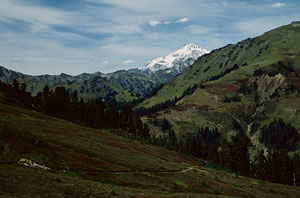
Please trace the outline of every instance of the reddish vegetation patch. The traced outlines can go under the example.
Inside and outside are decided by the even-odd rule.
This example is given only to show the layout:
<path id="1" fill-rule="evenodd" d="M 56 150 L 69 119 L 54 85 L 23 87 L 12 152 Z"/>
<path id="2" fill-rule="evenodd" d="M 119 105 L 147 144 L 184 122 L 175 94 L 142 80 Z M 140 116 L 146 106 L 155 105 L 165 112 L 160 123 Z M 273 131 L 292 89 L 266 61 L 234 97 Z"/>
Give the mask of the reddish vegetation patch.
<path id="1" fill-rule="evenodd" d="M 120 148 L 124 149 L 126 153 L 129 152 L 133 152 L 135 149 L 134 150 L 133 146 L 131 146 L 124 144 L 119 141 L 118 142 L 112 139 L 106 139 L 106 141 L 109 145 L 114 146 L 118 148 Z"/>
<path id="2" fill-rule="evenodd" d="M 221 95 L 228 94 L 226 93 L 233 92 L 237 92 L 235 91 L 239 88 L 233 85 L 234 84 L 224 83 L 214 83 L 216 84 L 212 84 L 205 86 L 207 87 L 207 91 L 212 94 Z"/>
<path id="3" fill-rule="evenodd" d="M 109 164 L 105 162 L 99 161 L 97 160 L 84 155 L 80 155 L 78 159 L 79 160 L 87 164 L 92 164 L 97 166 L 101 165 L 99 166 L 109 166 Z"/>
<path id="4" fill-rule="evenodd" d="M 184 111 L 193 109 L 195 109 L 193 108 L 198 106 L 194 104 L 184 104 L 182 105 L 181 105 L 174 107 L 174 110 L 179 111 Z"/>
<path id="5" fill-rule="evenodd" d="M 260 57 L 260 54 L 258 54 L 254 57 L 256 58 Z"/>
<path id="6" fill-rule="evenodd" d="M 164 114 L 171 114 L 171 109 L 173 108 L 169 107 L 164 110 Z"/>
<path id="7" fill-rule="evenodd" d="M 293 56 L 295 54 L 287 52 L 283 52 L 280 54 L 284 54 L 289 56 Z"/>
<path id="8" fill-rule="evenodd" d="M 239 80 L 234 80 L 236 81 L 232 84 L 239 86 L 242 84 L 244 84 L 249 80 L 247 79 L 237 79 Z"/>
<path id="9" fill-rule="evenodd" d="M 298 78 L 290 78 L 289 81 L 293 83 L 297 88 L 300 88 L 300 79 Z"/>
<path id="10" fill-rule="evenodd" d="M 5 98 L 0 97 L 0 103 L 3 104 L 9 105 L 9 102 L 8 104 L 7 100 L 3 99 Z"/>
<path id="11" fill-rule="evenodd" d="M 17 117 L 23 117 L 25 116 L 21 115 L 17 112 L 10 111 L 9 109 L 2 109 L 1 107 L 0 112 L 3 113 L 10 114 Z"/>
<path id="12" fill-rule="evenodd" d="M 225 194 L 235 197 L 253 198 L 255 198 L 255 196 L 249 193 L 245 192 L 241 190 L 230 188 L 227 186 L 225 186 L 220 189 L 222 189 L 221 191 Z"/>
<path id="13" fill-rule="evenodd" d="M 200 112 L 201 111 L 205 111 L 212 110 L 214 109 L 210 106 L 208 105 L 204 105 L 188 104 L 182 104 L 184 105 L 180 105 L 173 108 L 174 110 L 179 111 L 183 111 L 196 110 Z"/>
<path id="14" fill-rule="evenodd" d="M 212 107 L 208 105 L 201 105 L 197 106 L 198 111 L 206 111 L 213 110 L 213 107 Z"/>

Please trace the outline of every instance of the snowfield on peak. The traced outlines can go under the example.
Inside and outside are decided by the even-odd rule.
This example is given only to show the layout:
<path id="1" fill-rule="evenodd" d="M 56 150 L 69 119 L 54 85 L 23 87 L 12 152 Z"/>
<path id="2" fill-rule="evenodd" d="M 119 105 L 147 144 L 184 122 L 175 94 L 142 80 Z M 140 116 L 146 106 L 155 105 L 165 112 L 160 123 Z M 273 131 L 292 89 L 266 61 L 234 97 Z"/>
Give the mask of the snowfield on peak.
<path id="1" fill-rule="evenodd" d="M 154 73 L 160 70 L 164 70 L 175 67 L 178 64 L 183 64 L 187 67 L 189 66 L 202 55 L 209 53 L 209 51 L 200 47 L 196 44 L 190 43 L 191 44 L 186 44 L 182 47 L 176 51 L 170 54 L 165 57 L 160 57 L 153 60 L 149 62 L 146 66 L 145 66 L 138 69 L 144 72 Z"/>

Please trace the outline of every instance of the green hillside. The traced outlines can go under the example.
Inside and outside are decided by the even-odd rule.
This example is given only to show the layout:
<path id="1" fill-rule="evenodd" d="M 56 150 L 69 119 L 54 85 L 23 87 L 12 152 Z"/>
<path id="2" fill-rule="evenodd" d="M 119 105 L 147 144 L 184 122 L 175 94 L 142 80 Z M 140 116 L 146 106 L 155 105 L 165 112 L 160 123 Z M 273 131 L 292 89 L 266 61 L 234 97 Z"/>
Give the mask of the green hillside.
<path id="1" fill-rule="evenodd" d="M 150 93 L 153 89 L 157 87 L 160 83 L 157 79 L 154 80 L 151 78 L 137 72 L 131 71 L 121 70 L 111 73 L 102 75 L 106 77 L 111 84 L 121 90 L 131 93 L 131 95 L 137 98 L 143 97 Z"/>
<path id="2" fill-rule="evenodd" d="M 234 73 L 236 74 L 224 75 L 219 81 L 219 82 L 231 80 L 231 81 L 238 80 L 242 80 L 250 78 L 255 70 L 261 68 L 268 69 L 272 68 L 272 64 L 275 64 L 279 61 L 291 61 L 297 72 L 300 68 L 300 62 L 299 51 L 300 43 L 298 41 L 300 37 L 300 29 L 299 22 L 293 22 L 292 24 L 284 26 L 266 33 L 261 36 L 251 39 L 247 39 L 236 44 L 231 44 L 219 49 L 215 50 L 208 54 L 201 57 L 185 72 L 166 85 L 163 89 L 159 91 L 157 95 L 145 101 L 141 106 L 146 107 L 150 107 L 158 103 L 167 101 L 166 100 L 175 98 L 175 96 L 179 97 L 187 88 L 199 83 L 203 83 L 218 75 L 232 68 L 237 64 L 238 68 Z"/>
<path id="3" fill-rule="evenodd" d="M 298 21 L 289 25 L 284 26 L 266 33 L 259 37 L 252 39 L 247 39 L 234 45 L 229 45 L 220 49 L 215 50 L 209 54 L 202 57 L 188 70 L 168 84 L 163 87 L 156 95 L 143 102 L 139 107 L 150 107 L 162 102 L 181 96 L 186 89 L 195 85 L 199 87 L 192 94 L 184 97 L 175 105 L 178 107 L 165 111 L 168 112 L 173 111 L 180 112 L 180 116 L 186 119 L 182 122 L 188 122 L 189 117 L 204 111 L 202 116 L 197 116 L 207 120 L 208 125 L 212 120 L 212 124 L 221 124 L 226 130 L 226 122 L 233 116 L 227 116 L 235 109 L 240 112 L 241 108 L 244 108 L 244 113 L 253 113 L 250 107 L 255 107 L 254 93 L 248 94 L 238 93 L 237 91 L 242 85 L 250 87 L 251 83 L 256 82 L 258 87 L 257 89 L 258 99 L 257 104 L 265 106 L 271 105 L 276 108 L 268 109 L 270 112 L 266 115 L 276 117 L 281 108 L 286 108 L 287 112 L 283 111 L 280 116 L 288 118 L 288 109 L 292 109 L 295 113 L 299 107 L 297 91 L 286 96 L 284 92 L 291 84 L 297 88 L 300 87 L 298 74 L 300 71 L 300 43 L 296 41 L 300 40 L 300 28 Z M 237 95 L 241 98 L 241 102 L 223 103 L 225 96 L 232 97 Z M 289 118 L 289 120 L 295 120 L 293 123 L 295 127 L 300 128 L 300 123 L 296 120 L 298 114 Z M 279 99 L 275 99 L 270 96 L 277 90 L 279 93 Z M 209 116 L 217 112 L 221 116 Z M 190 109 L 197 109 L 194 111 L 184 111 Z M 205 88 L 201 88 L 199 84 L 203 84 Z M 189 116 L 183 115 L 189 112 Z M 219 121 L 214 119 L 221 117 Z M 226 74 L 226 70 L 231 72 Z M 287 101 L 295 101 L 292 103 Z M 191 122 L 194 118 L 190 118 Z"/>
<path id="4" fill-rule="evenodd" d="M 125 131 L 96 130 L 77 125 L 30 110 L 24 109 L 16 106 L 16 101 L 9 98 L 4 94 L 0 92 L 0 123 L 1 129 L 0 152 L 0 197 L 7 197 L 200 197 L 292 197 L 300 197 L 299 190 L 293 187 L 259 181 L 241 176 L 237 177 L 232 174 L 207 168 L 201 163 L 195 160 L 160 147 L 143 144 L 118 135 L 116 133 L 126 134 Z"/>
<path id="5" fill-rule="evenodd" d="M 300 22 L 294 22 L 288 25 L 277 28 L 253 39 L 247 39 L 236 44 L 232 44 L 213 51 L 209 54 L 199 58 L 189 69 L 166 85 L 154 96 L 146 100 L 136 108 L 145 108 L 156 107 L 160 104 L 169 104 L 173 101 L 176 105 L 170 105 L 166 108 L 160 110 L 143 117 L 143 121 L 150 125 L 151 132 L 157 136 L 166 136 L 161 124 L 164 119 L 170 122 L 171 128 L 180 139 L 187 139 L 192 134 L 198 133 L 199 129 L 205 127 L 212 129 L 216 127 L 222 132 L 223 136 L 228 139 L 240 131 L 245 132 L 250 139 L 253 146 L 249 148 L 251 161 L 255 158 L 262 148 L 266 153 L 274 147 L 265 144 L 268 140 L 261 139 L 264 132 L 269 124 L 275 120 L 282 119 L 284 123 L 289 124 L 299 132 L 300 128 L 300 42 Z M 298 138 L 295 148 L 290 150 L 289 154 L 299 155 L 300 143 Z"/>

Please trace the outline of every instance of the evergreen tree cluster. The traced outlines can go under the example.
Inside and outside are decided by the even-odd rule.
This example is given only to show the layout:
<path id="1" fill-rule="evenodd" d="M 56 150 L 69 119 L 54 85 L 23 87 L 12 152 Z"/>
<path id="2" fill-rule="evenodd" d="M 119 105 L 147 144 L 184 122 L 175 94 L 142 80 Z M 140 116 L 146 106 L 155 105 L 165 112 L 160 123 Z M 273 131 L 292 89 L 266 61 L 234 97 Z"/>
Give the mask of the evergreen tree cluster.
<path id="1" fill-rule="evenodd" d="M 232 137 L 230 141 L 223 139 L 221 145 L 219 155 L 219 161 L 222 165 L 224 167 L 232 170 L 242 175 L 249 175 L 250 165 L 250 155 L 248 151 L 248 148 L 250 144 L 250 140 L 249 139 L 243 132 L 239 132 L 238 134 Z"/>
<path id="2" fill-rule="evenodd" d="M 83 99 L 78 97 L 77 91 L 74 91 L 70 94 L 65 87 L 56 87 L 55 90 L 50 89 L 48 85 L 44 86 L 43 92 L 38 93 L 36 97 L 32 98 L 31 94 L 26 91 L 26 84 L 24 83 L 19 86 L 18 80 L 14 80 L 12 85 L 6 83 L 0 82 L 0 90 L 21 102 L 25 106 L 31 109 L 33 103 L 36 110 L 43 111 L 45 114 L 78 123 L 82 123 L 93 128 L 120 128 L 127 131 L 135 136 L 139 136 L 145 139 L 149 137 L 149 127 L 141 122 L 139 114 L 133 110 L 133 106 L 129 104 L 123 104 L 119 109 L 119 104 L 112 102 L 104 102 L 100 99 L 90 100 L 85 102 Z"/>
<path id="3" fill-rule="evenodd" d="M 30 93 L 26 91 L 27 87 L 28 86 L 24 83 L 21 84 L 21 86 L 17 80 L 14 80 L 12 85 L 0 81 L 0 91 L 4 92 L 5 93 L 9 96 L 21 102 L 23 106 L 24 106 L 27 108 L 31 108 L 32 106 L 33 101 Z"/>
<path id="4" fill-rule="evenodd" d="M 267 146 L 278 149 L 279 150 L 281 149 L 294 150 L 296 149 L 299 137 L 299 135 L 296 129 L 289 124 L 287 124 L 282 120 L 284 119 L 277 119 L 279 120 L 275 120 L 269 124 L 269 125 L 262 128 L 262 132 L 259 140 Z"/>
<path id="5" fill-rule="evenodd" d="M 185 146 L 184 150 L 188 153 L 200 158 L 216 162 L 218 161 L 217 156 L 217 149 L 220 145 L 221 136 L 221 132 L 220 134 L 217 127 L 211 130 L 207 127 L 204 128 L 199 128 L 198 133 L 189 136 L 185 144 Z"/>
<path id="6" fill-rule="evenodd" d="M 171 125 L 169 121 L 164 118 L 162 124 L 162 129 L 163 131 L 167 131 L 171 129 Z"/>
<path id="7" fill-rule="evenodd" d="M 251 175 L 256 178 L 273 182 L 291 185 L 300 186 L 300 158 L 299 154 L 296 154 L 291 157 L 288 156 L 288 151 L 284 149 L 282 150 L 273 149 L 268 152 L 269 153 L 267 157 L 264 154 L 263 149 L 259 154 L 259 155 L 255 157 L 254 161 L 251 165 Z"/>
<path id="8" fill-rule="evenodd" d="M 148 139 L 148 143 L 159 145 L 186 154 L 195 156 L 195 157 L 207 160 L 215 167 L 222 167 L 228 170 L 231 170 L 240 175 L 250 176 L 255 178 L 273 182 L 291 185 L 300 185 L 300 156 L 296 154 L 290 158 L 286 149 L 279 149 L 275 147 L 270 150 L 266 156 L 262 150 L 254 159 L 255 160 L 250 161 L 249 147 L 252 146 L 248 137 L 243 131 L 235 120 L 233 123 L 233 129 L 239 132 L 230 139 L 225 138 L 218 130 L 217 128 L 213 129 L 209 129 L 208 127 L 200 128 L 196 134 L 190 134 L 186 139 L 178 138 L 165 118 L 161 124 L 164 130 L 169 132 L 168 134 L 163 136 L 157 137 L 152 136 Z M 157 126 L 159 126 L 158 122 L 155 117 L 153 123 Z M 285 122 L 281 121 L 280 126 Z"/>
<path id="9" fill-rule="evenodd" d="M 239 95 L 235 95 L 231 97 L 225 96 L 223 100 L 224 103 L 239 102 L 241 102 L 241 97 Z"/>
<path id="10" fill-rule="evenodd" d="M 163 110 L 169 107 L 175 106 L 176 103 L 183 98 L 188 95 L 189 95 L 193 94 L 198 87 L 197 83 L 192 86 L 187 88 L 180 97 L 175 96 L 175 98 L 174 99 L 170 99 L 164 102 L 160 103 L 159 103 L 155 105 L 150 108 L 139 108 L 138 110 L 141 115 L 146 115 L 159 111 Z M 205 86 L 201 84 L 198 86 L 201 88 L 205 88 Z"/>
<path id="11" fill-rule="evenodd" d="M 218 79 L 235 70 L 239 68 L 238 64 L 233 65 L 232 67 L 225 70 L 219 74 L 216 75 L 209 78 L 208 81 L 213 81 Z"/>
<path id="12" fill-rule="evenodd" d="M 237 91 L 237 94 L 242 94 L 246 95 L 251 94 L 252 90 L 250 87 L 249 88 L 245 82 L 244 85 L 243 83 Z"/>
<path id="13" fill-rule="evenodd" d="M 121 109 L 119 109 L 117 104 L 113 102 L 108 103 L 103 101 L 99 99 L 91 100 L 84 102 L 82 98 L 80 99 L 78 98 L 77 91 L 75 91 L 70 95 L 67 90 L 63 87 L 57 87 L 54 91 L 49 89 L 50 88 L 46 85 L 42 93 L 39 93 L 35 101 L 35 105 L 40 106 L 45 110 L 45 113 L 50 115 L 71 121 L 82 123 L 84 123 L 88 126 L 94 128 L 120 128 L 127 131 L 132 134 L 145 138 L 149 138 L 149 130 L 148 126 L 142 123 L 139 116 L 137 112 L 133 110 L 133 106 L 129 104 L 123 104 Z"/>

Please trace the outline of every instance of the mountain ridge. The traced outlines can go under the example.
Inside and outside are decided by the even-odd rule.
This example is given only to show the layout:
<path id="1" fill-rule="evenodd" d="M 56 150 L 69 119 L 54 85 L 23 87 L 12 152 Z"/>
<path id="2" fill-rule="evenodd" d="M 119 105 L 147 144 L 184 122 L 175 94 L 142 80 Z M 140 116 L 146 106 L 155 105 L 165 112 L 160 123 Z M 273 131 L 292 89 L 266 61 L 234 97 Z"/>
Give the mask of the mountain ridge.
<path id="1" fill-rule="evenodd" d="M 207 51 L 194 44 L 186 44 L 181 48 L 166 57 L 173 57 L 171 63 L 169 60 L 167 68 L 157 69 L 156 72 L 150 74 L 149 72 L 138 69 L 121 70 L 105 74 L 100 72 L 90 73 L 84 73 L 74 76 L 63 73 L 56 75 L 38 75 L 36 76 L 24 74 L 10 70 L 0 66 L 0 80 L 7 83 L 11 83 L 14 79 L 27 84 L 27 90 L 31 92 L 34 97 L 37 93 L 42 91 L 44 86 L 47 84 L 53 89 L 59 86 L 65 86 L 69 92 L 77 91 L 79 96 L 86 99 L 103 98 L 115 100 L 119 102 L 124 102 L 142 98 L 149 94 L 158 86 L 169 81 L 184 70 L 194 62 L 194 60 Z"/>
<path id="2" fill-rule="evenodd" d="M 300 61 L 300 42 L 294 42 L 300 40 L 300 22 L 294 22 L 267 32 L 260 36 L 246 39 L 235 44 L 231 44 L 215 50 L 201 57 L 187 70 L 162 87 L 155 95 L 135 107 L 145 109 L 152 114 L 143 117 L 144 122 L 150 125 L 151 131 L 158 136 L 163 134 L 162 130 L 153 124 L 153 116 L 159 123 L 165 119 L 170 122 L 171 128 L 181 138 L 186 138 L 191 134 L 197 134 L 200 128 L 206 127 L 211 128 L 217 127 L 224 135 L 224 139 L 242 131 L 247 134 L 255 148 L 251 150 L 251 157 L 255 158 L 260 149 L 268 152 L 269 147 L 263 144 L 260 139 L 262 134 L 270 123 L 281 119 L 296 129 L 300 131 Z M 298 141 L 298 148 L 290 152 L 296 154 L 300 152 Z"/>

